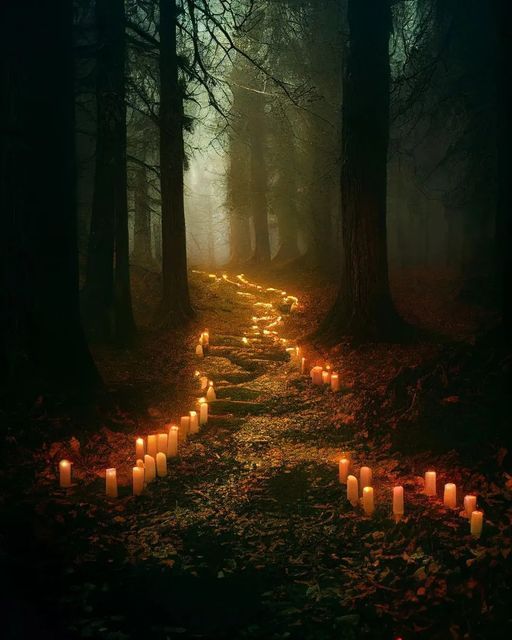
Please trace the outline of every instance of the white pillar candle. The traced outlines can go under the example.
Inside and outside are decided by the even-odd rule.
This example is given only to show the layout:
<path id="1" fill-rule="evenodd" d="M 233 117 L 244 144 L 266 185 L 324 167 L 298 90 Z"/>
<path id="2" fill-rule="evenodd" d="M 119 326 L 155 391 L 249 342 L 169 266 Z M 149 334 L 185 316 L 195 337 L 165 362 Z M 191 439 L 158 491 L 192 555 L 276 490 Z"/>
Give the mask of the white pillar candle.
<path id="1" fill-rule="evenodd" d="M 200 343 L 196 347 L 195 352 L 196 356 L 201 357 L 203 357 L 204 356 L 203 347 Z"/>
<path id="2" fill-rule="evenodd" d="M 358 481 L 356 477 L 350 474 L 347 478 L 347 497 L 352 506 L 356 506 L 359 502 Z"/>
<path id="3" fill-rule="evenodd" d="M 336 373 L 332 373 L 330 381 L 331 389 L 333 392 L 339 391 L 340 387 L 339 376 L 340 375 Z"/>
<path id="4" fill-rule="evenodd" d="M 200 425 L 205 425 L 208 421 L 208 403 L 207 403 L 205 398 L 201 398 L 199 401 L 199 405 L 200 411 L 199 421 Z"/>
<path id="5" fill-rule="evenodd" d="M 156 457 L 156 469 L 158 477 L 165 477 L 167 474 L 167 458 L 165 453 L 159 452 Z"/>
<path id="6" fill-rule="evenodd" d="M 147 454 L 154 458 L 155 456 L 156 458 L 157 448 L 157 439 L 156 435 L 148 435 L 147 440 Z"/>
<path id="7" fill-rule="evenodd" d="M 187 437 L 189 433 L 190 427 L 190 417 L 188 416 L 181 416 L 180 420 L 179 439 L 182 441 L 186 440 Z"/>
<path id="8" fill-rule="evenodd" d="M 311 369 L 310 374 L 311 379 L 313 384 L 317 385 L 321 385 L 322 383 L 322 374 L 323 370 L 321 366 L 316 366 Z"/>
<path id="9" fill-rule="evenodd" d="M 404 493 L 403 486 L 394 486 L 393 489 L 393 514 L 399 516 L 404 515 Z"/>
<path id="10" fill-rule="evenodd" d="M 330 385 L 331 375 L 330 371 L 326 370 L 322 371 L 322 384 L 325 384 Z"/>
<path id="11" fill-rule="evenodd" d="M 191 434 L 196 433 L 199 431 L 199 425 L 198 416 L 196 411 L 189 411 L 190 423 L 190 432 Z"/>
<path id="12" fill-rule="evenodd" d="M 365 514 L 369 516 L 373 515 L 374 509 L 374 489 L 370 486 L 365 486 L 363 489 L 363 509 Z"/>
<path id="13" fill-rule="evenodd" d="M 444 487 L 444 506 L 448 508 L 456 508 L 456 485 L 452 483 L 446 483 Z"/>
<path id="14" fill-rule="evenodd" d="M 179 431 L 178 427 L 173 425 L 169 428 L 168 437 L 168 442 L 167 457 L 176 457 L 178 454 L 178 441 Z"/>
<path id="15" fill-rule="evenodd" d="M 477 499 L 475 495 L 466 495 L 464 498 L 464 513 L 465 517 L 471 518 L 471 516 L 472 512 L 476 510 L 476 505 Z"/>
<path id="16" fill-rule="evenodd" d="M 208 401 L 212 401 L 216 399 L 216 393 L 212 381 L 210 381 L 206 395 L 206 400 Z"/>
<path id="17" fill-rule="evenodd" d="M 428 496 L 436 496 L 437 492 L 436 485 L 436 471 L 427 471 L 425 474 L 424 484 L 425 494 Z"/>
<path id="18" fill-rule="evenodd" d="M 167 433 L 159 433 L 157 436 L 157 451 L 160 452 L 166 453 L 167 452 L 168 442 L 168 437 Z"/>
<path id="19" fill-rule="evenodd" d="M 140 437 L 139 436 L 136 440 L 136 457 L 137 459 L 141 459 L 144 457 L 145 453 L 144 439 Z"/>
<path id="20" fill-rule="evenodd" d="M 146 484 L 151 482 L 156 478 L 156 473 L 155 458 L 147 454 L 144 457 L 145 480 Z"/>
<path id="21" fill-rule="evenodd" d="M 203 345 L 209 345 L 209 334 L 208 330 L 206 330 L 202 332 L 200 338 L 200 344 Z"/>
<path id="22" fill-rule="evenodd" d="M 116 469 L 114 468 L 107 468 L 106 471 L 106 493 L 107 497 L 113 498 L 117 498 L 118 494 L 117 484 Z"/>
<path id="23" fill-rule="evenodd" d="M 365 466 L 363 466 L 360 470 L 360 486 L 362 491 L 364 488 L 372 485 L 372 471 L 369 467 Z"/>
<path id="24" fill-rule="evenodd" d="M 483 524 L 483 512 L 476 510 L 474 510 L 471 515 L 470 522 L 470 531 L 472 536 L 479 538 L 482 532 Z"/>
<path id="25" fill-rule="evenodd" d="M 301 364 L 301 373 L 304 374 L 306 373 L 307 369 L 307 361 L 305 357 L 302 357 Z"/>
<path id="26" fill-rule="evenodd" d="M 132 468 L 133 490 L 133 495 L 137 496 L 141 494 L 143 490 L 144 486 L 144 475 L 145 475 L 143 467 L 136 466 Z"/>
<path id="27" fill-rule="evenodd" d="M 346 484 L 350 465 L 350 461 L 346 458 L 342 458 L 339 462 L 339 482 L 342 484 Z"/>
<path id="28" fill-rule="evenodd" d="M 208 383 L 208 378 L 205 376 L 201 376 L 200 379 L 200 385 L 201 391 L 203 391 L 207 389 Z"/>
<path id="29" fill-rule="evenodd" d="M 72 486 L 71 479 L 71 462 L 65 459 L 64 459 L 59 462 L 59 483 L 61 488 L 68 488 Z"/>
<path id="30" fill-rule="evenodd" d="M 143 459 L 137 459 L 136 462 L 136 466 L 143 468 L 144 468 L 144 463 Z"/>

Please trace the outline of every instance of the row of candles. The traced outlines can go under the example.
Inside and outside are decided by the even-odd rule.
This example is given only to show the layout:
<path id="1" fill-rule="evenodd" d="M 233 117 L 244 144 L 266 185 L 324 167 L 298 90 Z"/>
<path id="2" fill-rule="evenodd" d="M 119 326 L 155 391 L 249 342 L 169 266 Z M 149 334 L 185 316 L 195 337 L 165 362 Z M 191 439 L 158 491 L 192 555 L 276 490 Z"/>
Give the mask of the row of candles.
<path id="1" fill-rule="evenodd" d="M 138 437 L 135 442 L 135 450 L 136 466 L 132 468 L 132 487 L 133 495 L 140 495 L 146 485 L 152 482 L 158 477 L 165 477 L 167 473 L 167 459 L 177 457 L 179 444 L 185 441 L 188 435 L 198 433 L 200 428 L 208 422 L 209 402 L 216 399 L 216 394 L 213 382 L 196 372 L 199 378 L 202 392 L 206 391 L 206 396 L 198 399 L 199 411 L 191 410 L 188 415 L 180 417 L 180 426 L 170 425 L 165 432 L 148 435 L 146 439 Z M 118 498 L 117 468 L 107 468 L 105 474 L 105 488 L 106 496 L 110 498 Z M 61 488 L 68 488 L 72 486 L 72 463 L 66 459 L 59 461 L 59 483 Z"/>
<path id="2" fill-rule="evenodd" d="M 359 473 L 359 479 L 354 475 L 350 475 L 350 461 L 347 457 L 339 460 L 339 482 L 347 486 L 347 499 L 354 507 L 361 504 L 365 515 L 371 516 L 375 509 L 374 491 L 372 485 L 372 469 L 367 466 L 361 466 Z M 469 519 L 471 535 L 478 538 L 482 534 L 483 522 L 483 512 L 477 509 L 477 499 L 475 495 L 466 495 L 463 502 L 464 508 L 462 515 Z M 398 519 L 404 515 L 404 486 L 394 486 L 392 493 L 392 503 L 393 515 Z M 453 509 L 457 508 L 457 489 L 455 483 L 446 483 L 444 486 L 443 503 L 446 508 Z M 424 479 L 424 491 L 427 496 L 433 497 L 437 496 L 437 480 L 435 471 L 426 471 Z"/>

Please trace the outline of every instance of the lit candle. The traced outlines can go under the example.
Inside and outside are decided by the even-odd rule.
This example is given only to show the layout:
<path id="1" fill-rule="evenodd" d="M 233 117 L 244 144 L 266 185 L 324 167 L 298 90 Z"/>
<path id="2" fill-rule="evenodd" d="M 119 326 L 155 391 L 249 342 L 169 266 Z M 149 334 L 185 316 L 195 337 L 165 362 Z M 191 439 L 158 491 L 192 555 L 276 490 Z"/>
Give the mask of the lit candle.
<path id="1" fill-rule="evenodd" d="M 346 458 L 342 458 L 339 462 L 339 482 L 342 484 L 346 484 L 349 470 L 350 464 L 349 460 Z"/>
<path id="2" fill-rule="evenodd" d="M 335 392 L 340 390 L 339 374 L 337 373 L 333 373 L 332 372 L 330 381 L 331 389 L 331 390 Z"/>
<path id="3" fill-rule="evenodd" d="M 200 425 L 205 425 L 208 421 L 208 403 L 207 403 L 205 398 L 200 398 L 199 401 L 200 412 L 199 421 Z"/>
<path id="4" fill-rule="evenodd" d="M 141 459 L 144 457 L 145 453 L 144 439 L 140 437 L 139 436 L 136 440 L 136 458 Z"/>
<path id="5" fill-rule="evenodd" d="M 436 471 L 427 471 L 425 474 L 424 484 L 425 494 L 428 496 L 436 496 L 437 492 L 436 485 Z"/>
<path id="6" fill-rule="evenodd" d="M 158 452 L 156 458 L 156 469 L 158 477 L 165 477 L 167 474 L 167 461 L 166 454 L 162 452 Z"/>
<path id="7" fill-rule="evenodd" d="M 306 373 L 307 369 L 307 361 L 305 357 L 302 357 L 301 364 L 301 373 L 304 374 Z"/>
<path id="8" fill-rule="evenodd" d="M 71 479 L 71 462 L 65 459 L 64 459 L 59 462 L 59 482 L 61 488 L 68 488 L 72 486 Z"/>
<path id="9" fill-rule="evenodd" d="M 330 371 L 326 370 L 323 370 L 322 373 L 322 383 L 325 384 L 330 385 L 331 375 Z"/>
<path id="10" fill-rule="evenodd" d="M 470 531 L 472 536 L 479 538 L 482 532 L 483 524 L 483 512 L 476 510 L 474 510 L 471 515 L 470 524 Z"/>
<path id="11" fill-rule="evenodd" d="M 208 378 L 205 376 L 201 376 L 200 379 L 200 385 L 201 391 L 203 391 L 207 388 L 208 384 Z"/>
<path id="12" fill-rule="evenodd" d="M 190 429 L 190 417 L 188 416 L 182 416 L 180 419 L 179 439 L 182 441 L 186 440 L 187 437 Z"/>
<path id="13" fill-rule="evenodd" d="M 199 343 L 196 347 L 195 352 L 196 356 L 201 357 L 205 356 L 204 355 L 203 346 L 200 344 Z"/>
<path id="14" fill-rule="evenodd" d="M 356 477 L 350 474 L 347 478 L 347 497 L 349 501 L 354 507 L 358 504 L 359 500 L 358 485 L 358 481 Z"/>
<path id="15" fill-rule="evenodd" d="M 361 490 L 372 485 L 372 472 L 370 468 L 366 466 L 362 466 L 360 470 L 360 480 Z"/>
<path id="16" fill-rule="evenodd" d="M 190 432 L 191 434 L 196 433 L 199 431 L 199 425 L 198 416 L 196 411 L 189 411 L 190 423 Z"/>
<path id="17" fill-rule="evenodd" d="M 403 486 L 394 486 L 393 489 L 393 514 L 396 516 L 400 516 L 404 514 L 404 493 Z"/>
<path id="18" fill-rule="evenodd" d="M 147 454 L 153 457 L 153 458 L 156 457 L 157 449 L 157 439 L 156 435 L 148 435 L 147 440 Z"/>
<path id="19" fill-rule="evenodd" d="M 213 382 L 211 381 L 210 380 L 206 396 L 207 401 L 212 401 L 216 399 L 216 394 L 215 390 L 213 386 Z"/>
<path id="20" fill-rule="evenodd" d="M 374 489 L 370 486 L 365 486 L 363 489 L 363 509 L 366 515 L 371 516 L 374 510 Z"/>
<path id="21" fill-rule="evenodd" d="M 456 508 L 456 485 L 452 483 L 446 483 L 444 487 L 444 506 L 448 508 Z"/>
<path id="22" fill-rule="evenodd" d="M 167 452 L 168 442 L 168 437 L 167 433 L 159 433 L 157 436 L 157 451 L 160 452 L 166 453 Z"/>
<path id="23" fill-rule="evenodd" d="M 464 509 L 465 509 L 464 513 L 465 517 L 471 518 L 471 514 L 476 510 L 476 505 L 477 499 L 475 495 L 466 495 L 464 498 Z"/>
<path id="24" fill-rule="evenodd" d="M 173 425 L 169 428 L 168 437 L 168 444 L 167 457 L 176 457 L 178 454 L 178 439 L 179 431 L 178 427 Z"/>
<path id="25" fill-rule="evenodd" d="M 156 473 L 155 458 L 147 454 L 144 457 L 145 480 L 146 484 L 151 482 L 156 478 Z"/>
<path id="26" fill-rule="evenodd" d="M 133 482 L 133 495 L 137 496 L 141 494 L 143 490 L 144 486 L 144 468 L 139 466 L 135 466 L 132 470 Z"/>
<path id="27" fill-rule="evenodd" d="M 316 366 L 311 369 L 310 374 L 311 379 L 313 384 L 317 385 L 321 385 L 322 383 L 322 374 L 323 370 L 321 366 Z"/>
<path id="28" fill-rule="evenodd" d="M 116 469 L 114 468 L 107 468 L 106 471 L 106 493 L 107 497 L 113 498 L 117 498 L 118 494 L 117 484 Z"/>
<path id="29" fill-rule="evenodd" d="M 205 329 L 202 333 L 201 335 L 200 342 L 201 345 L 209 345 L 209 333 L 207 329 Z"/>
<path id="30" fill-rule="evenodd" d="M 143 468 L 144 468 L 144 463 L 143 459 L 137 459 L 136 462 L 136 466 Z"/>

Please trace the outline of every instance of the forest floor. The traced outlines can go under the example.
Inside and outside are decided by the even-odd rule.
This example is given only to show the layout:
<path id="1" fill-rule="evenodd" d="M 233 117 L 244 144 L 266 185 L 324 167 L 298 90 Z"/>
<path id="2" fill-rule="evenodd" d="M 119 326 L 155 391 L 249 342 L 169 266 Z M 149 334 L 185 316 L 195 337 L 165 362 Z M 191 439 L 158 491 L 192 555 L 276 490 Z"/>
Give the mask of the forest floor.
<path id="1" fill-rule="evenodd" d="M 48 412 L 34 412 L 30 423 L 11 422 L 0 479 L 5 490 L 0 503 L 2 523 L 3 627 L 7 638 L 92 638 L 118 640 L 141 637 L 173 640 L 178 638 L 348 640 L 353 638 L 486 639 L 512 637 L 512 479 L 504 466 L 509 454 L 501 444 L 477 438 L 493 415 L 485 404 L 495 400 L 479 388 L 503 391 L 494 373 L 487 384 L 489 353 L 475 365 L 472 356 L 475 329 L 492 322 L 486 312 L 427 301 L 419 272 L 415 281 L 396 279 L 395 292 L 401 314 L 436 333 L 436 338 L 406 345 L 342 345 L 328 352 L 303 345 L 309 365 L 329 363 L 340 375 L 342 390 L 338 393 L 311 384 L 285 350 L 315 326 L 336 291 L 334 286 L 305 276 L 298 285 L 288 274 L 248 273 L 248 280 L 196 271 L 191 276 L 197 318 L 181 331 L 145 330 L 134 350 L 95 349 L 95 355 L 113 403 L 102 417 L 56 417 Z M 214 381 L 218 399 L 210 404 L 210 421 L 180 448 L 179 457 L 169 460 L 169 474 L 149 485 L 140 497 L 131 496 L 131 470 L 135 462 L 134 437 L 155 433 L 195 407 L 200 392 L 196 370 Z M 347 454 L 356 473 L 363 464 L 373 469 L 376 509 L 371 518 L 350 504 L 338 479 L 338 459 Z M 475 492 L 486 517 L 482 538 L 470 537 L 468 520 L 461 515 L 463 495 Z M 74 484 L 70 490 L 58 489 L 56 466 L 63 457 L 73 460 Z M 405 517 L 396 523 L 391 514 L 391 490 L 397 483 L 405 487 Z M 118 468 L 119 499 L 104 498 L 104 468 Z M 460 507 L 453 511 L 442 506 L 443 483 L 456 482 Z M 423 492 L 423 474 L 428 468 L 437 470 L 438 498 L 427 498 Z M 212 343 L 205 359 L 193 355 L 199 332 L 208 326 Z M 299 311 L 290 314 L 280 289 L 299 298 Z M 462 361 L 480 380 L 460 385 Z M 150 323 L 150 302 L 139 310 L 139 324 Z M 434 287 L 452 299 L 450 285 L 440 278 Z M 27 437 L 35 425 L 41 429 L 37 443 Z"/>

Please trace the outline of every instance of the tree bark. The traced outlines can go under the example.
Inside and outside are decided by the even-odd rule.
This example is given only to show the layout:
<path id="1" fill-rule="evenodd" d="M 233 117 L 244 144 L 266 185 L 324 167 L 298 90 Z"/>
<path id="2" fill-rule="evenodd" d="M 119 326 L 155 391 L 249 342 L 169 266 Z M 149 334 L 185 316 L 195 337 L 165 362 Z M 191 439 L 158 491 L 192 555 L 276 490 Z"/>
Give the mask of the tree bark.
<path id="1" fill-rule="evenodd" d="M 176 0 L 159 0 L 160 16 L 159 34 L 160 38 L 160 153 L 162 232 L 162 274 L 163 286 L 161 312 L 164 323 L 176 324 L 193 315 L 189 293 L 187 267 L 183 177 L 184 165 L 184 153 L 183 130 L 184 118 L 182 89 L 179 81 L 176 33 L 177 21 L 177 7 Z"/>
<path id="2" fill-rule="evenodd" d="M 0 111 L 5 134 L 1 149 L 2 175 L 0 205 L 2 216 L 0 287 L 1 291 L 0 313 L 2 334 L 0 373 L 15 390 L 26 389 L 33 383 L 32 390 L 36 395 L 44 392 L 89 395 L 101 382 L 87 347 L 80 321 L 78 286 L 78 254 L 77 247 L 74 107 L 73 28 L 73 6 L 66 0 L 52 0 L 42 3 L 37 0 L 10 0 L 2 6 L 0 39 L 3 88 L 0 100 Z"/>
<path id="3" fill-rule="evenodd" d="M 139 265 L 144 266 L 151 265 L 152 261 L 151 240 L 151 223 L 150 210 L 148 200 L 148 187 L 146 177 L 146 171 L 143 165 L 135 165 L 133 169 L 134 183 L 134 223 L 133 252 L 132 257 L 134 262 Z"/>
<path id="4" fill-rule="evenodd" d="M 122 344 L 130 343 L 135 334 L 135 325 L 132 311 L 129 268 L 126 139 L 125 64 L 125 29 L 124 0 L 96 0 L 96 15 L 98 34 L 97 79 L 96 93 L 97 107 L 97 127 L 96 166 L 86 280 L 83 297 L 84 303 L 84 313 L 91 336 L 100 340 L 114 340 Z"/>
<path id="5" fill-rule="evenodd" d="M 390 295 L 388 275 L 386 221 L 386 198 L 387 156 L 389 132 L 389 102 L 390 72 L 388 47 L 391 27 L 391 13 L 389 0 L 348 0 L 348 17 L 350 32 L 343 91 L 344 97 L 342 127 L 343 153 L 341 182 L 342 204 L 342 237 L 344 257 L 340 290 L 334 306 L 320 330 L 320 334 L 336 339 L 347 336 L 363 339 L 384 339 L 395 336 L 399 324 Z"/>

